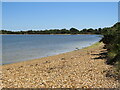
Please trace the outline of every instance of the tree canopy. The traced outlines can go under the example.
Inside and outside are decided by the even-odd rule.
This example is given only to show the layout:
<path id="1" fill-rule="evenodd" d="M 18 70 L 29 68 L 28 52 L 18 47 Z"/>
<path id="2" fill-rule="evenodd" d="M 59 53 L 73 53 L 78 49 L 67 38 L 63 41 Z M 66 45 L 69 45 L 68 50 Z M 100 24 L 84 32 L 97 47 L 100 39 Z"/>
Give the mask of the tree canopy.
<path id="1" fill-rule="evenodd" d="M 0 34 L 100 34 L 102 30 L 89 28 L 90 29 L 77 30 L 79 29 L 74 28 L 70 28 L 70 30 L 68 30 L 64 28 L 65 29 L 57 29 L 43 30 L 34 30 L 20 31 L 14 31 L 6 30 L 2 30 L 1 29 Z"/>

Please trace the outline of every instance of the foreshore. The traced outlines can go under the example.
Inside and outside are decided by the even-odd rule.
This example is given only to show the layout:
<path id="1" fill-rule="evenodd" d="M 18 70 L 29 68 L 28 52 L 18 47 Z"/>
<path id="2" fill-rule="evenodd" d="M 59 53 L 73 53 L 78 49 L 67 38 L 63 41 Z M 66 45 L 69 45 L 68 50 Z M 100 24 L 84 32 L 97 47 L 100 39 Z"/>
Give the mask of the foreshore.
<path id="1" fill-rule="evenodd" d="M 2 83 L 2 87 L 7 88 L 116 88 L 119 86 L 119 82 L 113 78 L 106 77 L 106 71 L 112 68 L 112 66 L 105 64 L 106 58 L 101 58 L 101 53 L 107 52 L 106 51 L 106 49 L 103 49 L 104 44 L 102 43 L 98 43 L 96 44 L 91 46 L 83 49 L 77 50 L 70 52 L 65 53 L 53 56 L 46 57 L 38 59 L 21 62 L 18 63 L 8 64 L 1 66 L 2 68 L 2 80 L 1 78 Z"/>

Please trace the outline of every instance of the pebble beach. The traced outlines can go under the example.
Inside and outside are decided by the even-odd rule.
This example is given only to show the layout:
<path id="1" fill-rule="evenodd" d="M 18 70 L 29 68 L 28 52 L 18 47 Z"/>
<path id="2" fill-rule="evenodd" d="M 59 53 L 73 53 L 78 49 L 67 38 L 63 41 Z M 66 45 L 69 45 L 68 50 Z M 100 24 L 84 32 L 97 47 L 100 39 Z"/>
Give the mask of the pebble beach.
<path id="1" fill-rule="evenodd" d="M 100 57 L 100 53 L 106 52 L 106 49 L 103 49 L 104 44 L 102 43 L 101 43 L 97 45 L 94 45 L 90 47 L 61 54 L 53 56 L 46 57 L 38 59 L 25 61 L 23 62 L 16 63 L 3 65 L 4 66 L 0 66 L 2 69 L 2 76 L 1 80 L 2 82 L 1 87 L 6 88 L 118 88 L 118 87 L 120 84 L 118 81 L 113 78 L 106 77 L 106 71 L 112 68 L 112 66 L 108 65 L 105 63 L 106 59 L 104 58 L 98 58 Z"/>

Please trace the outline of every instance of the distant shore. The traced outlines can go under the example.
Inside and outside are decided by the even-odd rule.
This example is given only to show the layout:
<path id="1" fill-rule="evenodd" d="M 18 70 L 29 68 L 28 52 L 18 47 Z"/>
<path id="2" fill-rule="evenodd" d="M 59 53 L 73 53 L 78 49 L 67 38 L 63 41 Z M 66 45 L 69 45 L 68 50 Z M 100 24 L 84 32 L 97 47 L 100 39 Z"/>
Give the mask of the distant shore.
<path id="1" fill-rule="evenodd" d="M 3 73 L 2 86 L 5 88 L 117 88 L 119 84 L 119 83 L 112 78 L 107 78 L 105 75 L 107 70 L 108 70 L 113 66 L 106 65 L 105 62 L 106 59 L 104 58 L 99 58 L 101 53 L 106 51 L 107 50 L 103 49 L 104 44 L 102 43 L 97 43 L 93 45 L 82 49 L 57 55 L 46 57 L 38 59 L 21 62 L 18 63 L 8 64 L 1 66 L 3 71 Z"/>
<path id="2" fill-rule="evenodd" d="M 98 34 L 0 34 L 1 35 L 100 35 Z"/>

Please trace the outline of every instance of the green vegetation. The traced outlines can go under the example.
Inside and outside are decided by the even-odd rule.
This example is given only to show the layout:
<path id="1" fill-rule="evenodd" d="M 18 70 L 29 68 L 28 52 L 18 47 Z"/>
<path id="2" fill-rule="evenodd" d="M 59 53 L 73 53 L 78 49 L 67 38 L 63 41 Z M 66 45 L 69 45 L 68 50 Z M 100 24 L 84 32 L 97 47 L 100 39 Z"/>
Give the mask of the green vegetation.
<path id="1" fill-rule="evenodd" d="M 98 42 L 90 46 L 83 48 L 84 49 L 94 48 L 102 44 L 101 42 Z"/>
<path id="2" fill-rule="evenodd" d="M 120 22 L 119 22 L 117 23 L 113 26 L 109 28 L 104 28 L 101 33 L 103 36 L 104 34 L 104 36 L 101 41 L 105 44 L 105 47 L 103 48 L 106 48 L 108 52 L 107 55 L 107 63 L 113 65 L 115 65 L 117 71 L 120 76 Z"/>
<path id="3" fill-rule="evenodd" d="M 43 30 L 35 30 L 21 31 L 14 31 L 2 30 L 1 29 L 0 34 L 100 34 L 101 33 L 99 29 L 91 29 L 93 28 L 87 29 L 79 30 L 75 28 L 71 28 L 70 30 L 64 29 L 57 29 Z"/>

